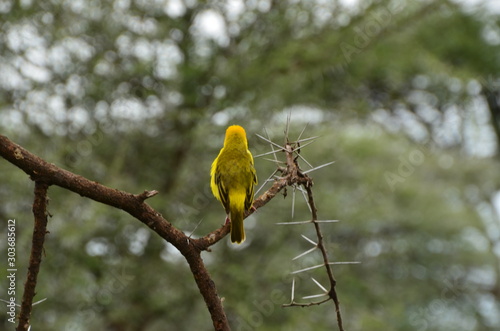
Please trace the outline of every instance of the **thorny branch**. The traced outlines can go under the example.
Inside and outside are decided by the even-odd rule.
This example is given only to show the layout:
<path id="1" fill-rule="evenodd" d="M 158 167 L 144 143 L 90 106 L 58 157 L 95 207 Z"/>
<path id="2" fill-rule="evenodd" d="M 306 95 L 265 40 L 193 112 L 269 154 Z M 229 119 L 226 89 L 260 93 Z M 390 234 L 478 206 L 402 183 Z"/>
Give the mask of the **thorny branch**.
<path id="1" fill-rule="evenodd" d="M 290 307 L 294 306 L 305 307 L 322 304 L 331 300 L 334 303 L 338 326 L 340 331 L 344 331 L 340 307 L 340 303 L 336 291 L 336 281 L 331 266 L 334 263 L 330 262 L 319 223 L 337 222 L 332 220 L 324 221 L 318 220 L 317 211 L 312 191 L 313 179 L 306 174 L 308 173 L 334 163 L 332 162 L 313 168 L 300 154 L 301 148 L 310 143 L 317 137 L 308 138 L 291 142 L 288 139 L 288 126 L 285 132 L 286 138 L 285 146 L 280 150 L 286 153 L 286 167 L 278 166 L 278 170 L 281 174 L 280 180 L 286 182 L 288 186 L 299 187 L 304 187 L 306 201 L 310 207 L 311 217 L 310 221 L 299 222 L 279 223 L 280 224 L 305 224 L 310 223 L 314 224 L 317 237 L 317 244 L 306 237 L 303 237 L 315 245 L 315 247 L 295 257 L 298 258 L 316 249 L 320 250 L 323 260 L 323 264 L 294 272 L 296 273 L 312 269 L 318 267 L 325 267 L 330 285 L 330 290 L 324 289 L 317 281 L 313 279 L 316 284 L 326 292 L 320 296 L 327 296 L 327 298 L 320 301 L 304 303 L 299 303 L 294 300 L 295 283 L 292 284 L 292 294 L 291 303 L 282 305 L 285 307 Z M 304 171 L 299 168 L 298 161 L 299 158 L 309 165 L 311 169 Z M 277 144 L 264 137 L 260 136 L 259 137 L 270 143 L 274 153 L 274 148 Z M 309 141 L 307 144 L 301 145 L 304 141 Z M 274 162 L 279 163 L 275 158 Z"/>
<path id="2" fill-rule="evenodd" d="M 333 300 L 335 307 L 339 329 L 343 331 L 342 317 L 340 310 L 340 303 L 335 289 L 336 285 L 336 280 L 333 274 L 329 261 L 327 251 L 324 244 L 323 237 L 318 221 L 317 215 L 317 211 L 314 200 L 313 195 L 311 188 L 311 185 L 306 185 L 305 188 L 307 192 L 308 202 L 311 208 L 312 212 L 312 222 L 315 228 L 318 240 L 317 246 L 320 250 L 323 258 L 324 265 L 326 269 L 330 283 L 330 289 L 328 293 L 329 298 Z"/>

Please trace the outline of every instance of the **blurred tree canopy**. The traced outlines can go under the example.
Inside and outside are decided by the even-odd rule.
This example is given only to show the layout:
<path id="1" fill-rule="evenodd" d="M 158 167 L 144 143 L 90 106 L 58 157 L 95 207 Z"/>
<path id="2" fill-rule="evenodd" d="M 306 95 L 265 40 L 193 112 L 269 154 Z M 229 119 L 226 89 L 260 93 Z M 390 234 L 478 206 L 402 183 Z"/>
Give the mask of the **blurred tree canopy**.
<path id="1" fill-rule="evenodd" d="M 323 229 L 334 261 L 361 261 L 359 265 L 334 267 L 346 330 L 497 330 L 500 326 L 500 217 L 500 176 L 498 172 L 500 131 L 500 11 L 494 2 L 445 1 L 231 0 L 198 0 L 34 1 L 0 1 L 0 132 L 47 161 L 108 186 L 135 193 L 152 188 L 161 192 L 148 202 L 181 230 L 201 236 L 221 225 L 224 211 L 209 191 L 209 168 L 221 145 L 226 124 L 238 123 L 246 127 L 253 155 L 269 151 L 268 145 L 254 136 L 266 127 L 275 141 L 281 141 L 286 113 L 292 114 L 292 138 L 308 123 L 305 134 L 322 137 L 302 153 L 315 166 L 335 159 L 335 164 L 312 173 L 320 218 L 342 220 Z M 181 255 L 128 215 L 51 186 L 49 232 L 35 300 L 48 298 L 34 308 L 32 322 L 36 330 L 211 330 L 210 317 Z M 319 256 L 310 255 L 294 262 L 290 259 L 311 247 L 299 235 L 311 235 L 313 229 L 275 226 L 291 219 L 291 191 L 285 200 L 276 199 L 246 221 L 248 241 L 240 247 L 221 242 L 204 256 L 234 330 L 326 330 L 335 327 L 334 307 L 327 305 L 302 309 L 280 307 L 290 300 L 291 271 L 319 263 Z M 0 161 L 0 219 L 16 219 L 18 263 L 17 298 L 21 298 L 32 232 L 32 182 L 10 163 Z M 307 296 L 318 292 L 310 276 L 322 282 L 324 275 L 313 272 L 296 277 L 296 295 Z M 274 165 L 261 158 L 255 159 L 260 184 L 273 172 Z M 294 221 L 307 217 L 307 206 L 297 191 Z M 6 293 L 5 269 L 0 269 L 0 293 Z M 13 327 L 2 313 L 0 323 L 5 330 Z M 6 241 L 1 239 L 0 250 L 6 252 Z M 6 239 L 6 225 L 0 235 Z"/>

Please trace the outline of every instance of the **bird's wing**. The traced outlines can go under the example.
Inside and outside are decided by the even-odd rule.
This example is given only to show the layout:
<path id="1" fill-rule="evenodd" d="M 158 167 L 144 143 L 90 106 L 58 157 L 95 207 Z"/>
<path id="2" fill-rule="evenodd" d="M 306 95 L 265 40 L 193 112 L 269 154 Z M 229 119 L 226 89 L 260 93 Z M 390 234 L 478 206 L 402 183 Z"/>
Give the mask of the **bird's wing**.
<path id="1" fill-rule="evenodd" d="M 227 209 L 229 205 L 229 197 L 228 192 L 222 180 L 221 181 L 221 176 L 220 172 L 216 170 L 214 178 L 214 180 L 218 190 L 220 200 L 225 208 Z"/>

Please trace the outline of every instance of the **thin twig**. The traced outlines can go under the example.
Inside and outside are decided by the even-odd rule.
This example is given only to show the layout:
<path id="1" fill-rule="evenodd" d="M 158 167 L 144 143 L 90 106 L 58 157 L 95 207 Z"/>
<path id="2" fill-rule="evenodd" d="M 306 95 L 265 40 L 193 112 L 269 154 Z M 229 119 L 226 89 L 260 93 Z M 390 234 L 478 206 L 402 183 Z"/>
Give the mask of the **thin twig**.
<path id="1" fill-rule="evenodd" d="M 313 183 L 312 178 L 308 177 L 306 173 L 322 168 L 333 163 L 333 162 L 314 167 L 303 157 L 299 154 L 301 148 L 300 142 L 310 141 L 306 145 L 313 141 L 316 137 L 301 139 L 303 130 L 299 138 L 299 142 L 290 142 L 288 138 L 289 130 L 289 120 L 288 118 L 285 134 L 285 145 L 281 149 L 285 152 L 286 160 L 286 168 L 281 166 L 278 170 L 283 174 L 280 180 L 286 181 L 286 186 L 290 186 L 298 190 L 302 193 L 311 213 L 311 221 L 277 223 L 281 225 L 293 225 L 313 223 L 316 231 L 317 239 L 317 243 L 310 239 L 304 236 L 302 236 L 315 246 L 297 256 L 293 259 L 295 260 L 319 248 L 323 259 L 323 263 L 315 266 L 305 268 L 291 273 L 294 274 L 318 268 L 324 267 L 328 276 L 330 284 L 330 289 L 323 294 L 308 296 L 305 297 L 306 299 L 327 296 L 325 300 L 316 302 L 302 303 L 298 303 L 294 301 L 295 281 L 293 281 L 292 286 L 291 302 L 282 306 L 287 307 L 298 306 L 303 307 L 322 304 L 331 300 L 334 302 L 338 326 L 340 331 L 344 331 L 343 326 L 339 300 L 336 291 L 336 281 L 331 268 L 331 264 L 341 264 L 338 262 L 330 262 L 319 223 L 333 223 L 337 220 L 318 220 L 316 207 L 312 190 Z M 301 170 L 297 162 L 298 159 L 304 161 L 311 169 L 304 171 Z M 279 146 L 269 139 L 259 136 L 273 146 Z M 291 204 L 295 203 L 295 195 Z M 319 286 L 321 285 L 314 280 Z"/>
<path id="2" fill-rule="evenodd" d="M 330 283 L 329 297 L 334 301 L 336 314 L 337 316 L 337 321 L 340 331 L 344 331 L 340 307 L 340 303 L 335 288 L 337 283 L 332 271 L 329 260 L 327 251 L 323 241 L 323 235 L 320 228 L 320 224 L 316 222 L 313 222 L 316 232 L 318 240 L 317 244 L 321 252 L 326 270 Z M 309 199 L 309 204 L 311 208 L 312 218 L 313 221 L 317 221 L 317 210 L 313 196 L 312 189 L 312 185 L 304 185 Z"/>
<path id="3" fill-rule="evenodd" d="M 24 291 L 19 318 L 19 323 L 16 330 L 19 331 L 27 331 L 30 327 L 30 320 L 37 281 L 37 277 L 42 259 L 43 247 L 46 233 L 47 221 L 47 191 L 49 185 L 41 181 L 35 181 L 33 210 L 34 218 L 34 226 L 31 251 L 30 260 L 28 270 L 27 279 L 24 286 Z"/>

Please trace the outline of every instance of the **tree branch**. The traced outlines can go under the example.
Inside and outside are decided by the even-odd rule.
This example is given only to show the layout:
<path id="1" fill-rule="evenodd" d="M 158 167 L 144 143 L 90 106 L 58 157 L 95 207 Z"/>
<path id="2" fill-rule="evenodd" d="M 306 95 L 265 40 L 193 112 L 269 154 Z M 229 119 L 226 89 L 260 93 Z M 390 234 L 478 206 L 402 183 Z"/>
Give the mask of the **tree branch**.
<path id="1" fill-rule="evenodd" d="M 153 193 L 144 193 L 137 195 L 110 188 L 60 168 L 47 162 L 11 141 L 7 137 L 0 135 L 0 155 L 7 160 L 21 169 L 37 182 L 42 182 L 46 185 L 56 185 L 102 203 L 124 210 L 149 227 L 164 239 L 176 247 L 187 260 L 195 280 L 209 310 L 215 330 L 230 330 L 228 322 L 215 286 L 201 258 L 200 251 L 184 233 L 174 227 L 155 210 L 143 201 Z"/>
<path id="2" fill-rule="evenodd" d="M 14 143 L 4 136 L 0 135 L 0 155 L 27 173 L 35 183 L 36 200 L 34 206 L 39 206 L 39 199 L 46 198 L 46 192 L 49 185 L 56 185 L 97 201 L 125 211 L 146 225 L 179 250 L 189 264 L 193 276 L 209 310 L 215 330 L 225 331 L 230 330 L 228 322 L 215 286 L 201 258 L 201 251 L 205 250 L 209 251 L 211 246 L 218 242 L 229 233 L 231 225 L 227 224 L 198 239 L 191 239 L 165 219 L 144 201 L 158 193 L 157 191 L 145 191 L 140 194 L 133 194 L 108 187 L 75 174 L 47 162 Z M 272 186 L 258 198 L 254 200 L 253 207 L 245 213 L 245 218 L 252 214 L 257 209 L 265 205 L 287 186 L 294 186 L 301 185 L 305 187 L 309 198 L 308 202 L 311 207 L 313 220 L 320 240 L 320 246 L 331 283 L 331 289 L 328 295 L 335 302 L 338 321 L 342 331 L 342 325 L 339 306 L 335 291 L 335 280 L 331 271 L 317 220 L 316 211 L 311 189 L 313 180 L 300 170 L 294 153 L 300 152 L 300 145 L 287 142 L 282 150 L 286 155 L 286 167 L 278 167 L 281 177 L 277 178 Z M 18 330 L 26 330 L 29 325 L 29 316 L 36 283 L 36 272 L 33 280 L 25 290 L 23 301 L 22 317 Z M 41 254 L 43 247 L 43 238 L 35 244 L 35 236 L 32 250 Z M 36 215 L 45 215 L 45 204 L 42 209 L 37 209 Z M 41 228 L 35 221 L 35 232 L 40 235 L 36 230 Z M 45 222 L 41 235 L 45 235 L 46 217 Z M 302 305 L 293 302 L 292 305 Z M 37 271 L 39 266 L 38 260 Z"/>
<path id="3" fill-rule="evenodd" d="M 304 307 L 308 307 L 314 305 L 319 305 L 331 300 L 334 302 L 338 326 L 340 331 L 344 331 L 340 307 L 340 303 L 336 291 L 336 280 L 333 273 L 324 241 L 317 214 L 317 210 L 312 192 L 313 180 L 306 173 L 300 169 L 297 160 L 300 156 L 300 143 L 287 142 L 284 148 L 286 155 L 286 168 L 280 168 L 283 175 L 287 181 L 288 185 L 300 185 L 305 188 L 306 195 L 306 199 L 311 211 L 311 218 L 310 222 L 297 222 L 291 224 L 299 224 L 310 223 L 314 224 L 315 229 L 318 240 L 314 247 L 320 250 L 323 260 L 323 264 L 317 267 L 324 266 L 330 283 L 330 289 L 323 294 L 328 297 L 321 301 L 305 303 L 299 303 L 294 301 L 294 288 L 292 285 L 292 298 L 290 304 L 284 304 L 283 307 L 291 307 L 295 306 Z M 309 170 L 310 171 L 318 169 L 326 165 L 323 165 Z M 302 270 L 309 270 L 316 267 L 310 267 Z M 307 252 L 298 256 L 309 253 Z M 315 281 L 318 285 L 320 284 Z"/>
<path id="4" fill-rule="evenodd" d="M 264 206 L 278 194 L 283 188 L 287 186 L 288 178 L 281 178 L 276 180 L 272 187 L 270 188 L 259 197 L 253 201 L 253 205 L 251 209 L 245 212 L 244 219 L 245 219 L 252 214 L 258 209 Z M 220 228 L 213 231 L 201 238 L 197 239 L 190 239 L 193 243 L 198 249 L 203 250 L 209 250 L 210 246 L 216 243 L 226 236 L 230 231 L 230 224 L 226 224 Z"/>
<path id="5" fill-rule="evenodd" d="M 321 231 L 317 216 L 317 210 L 315 204 L 311 187 L 312 187 L 312 179 L 310 185 L 304 185 L 306 189 L 308 198 L 308 202 L 311 208 L 312 220 L 314 224 L 318 240 L 317 246 L 320 250 L 322 255 L 324 264 L 330 283 L 330 289 L 328 293 L 329 298 L 332 299 L 335 305 L 335 309 L 336 313 L 338 326 L 340 331 L 344 331 L 340 307 L 340 303 L 336 291 L 336 280 L 333 274 L 328 257 L 327 251 L 323 239 L 323 235 Z"/>
<path id="6" fill-rule="evenodd" d="M 37 181 L 35 183 L 34 193 L 35 197 L 32 209 L 34 216 L 34 228 L 33 232 L 31 252 L 28 270 L 27 279 L 25 283 L 23 296 L 19 318 L 19 323 L 16 330 L 19 331 L 27 331 L 29 328 L 33 299 L 35 295 L 35 290 L 37 282 L 37 277 L 41 262 L 46 231 L 47 223 L 47 212 L 46 207 L 48 199 L 47 194 L 48 186 L 45 182 Z"/>

